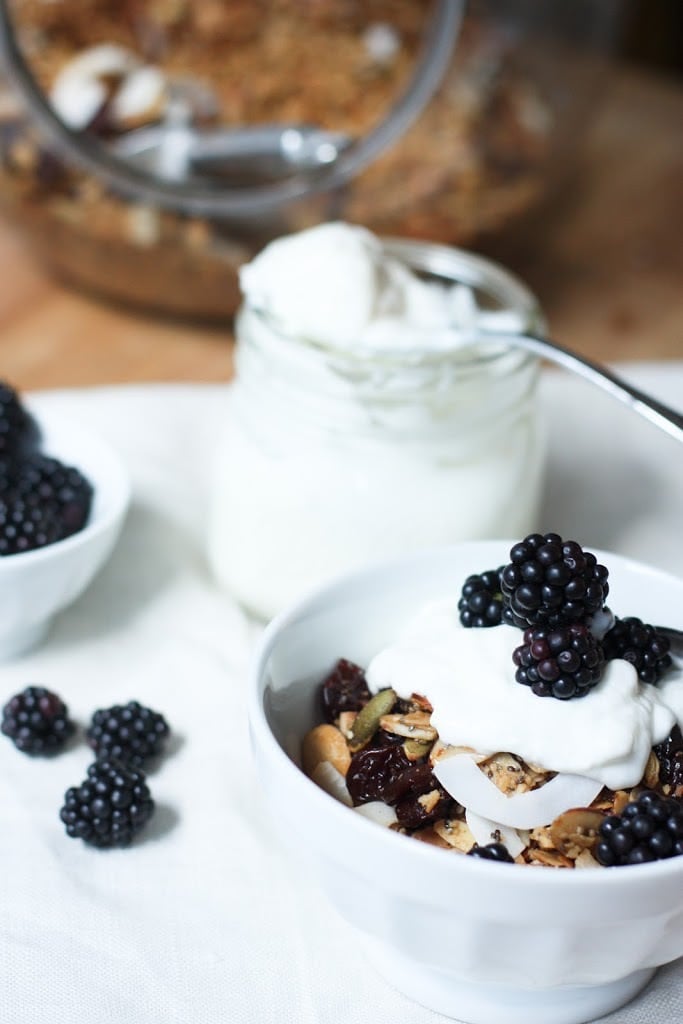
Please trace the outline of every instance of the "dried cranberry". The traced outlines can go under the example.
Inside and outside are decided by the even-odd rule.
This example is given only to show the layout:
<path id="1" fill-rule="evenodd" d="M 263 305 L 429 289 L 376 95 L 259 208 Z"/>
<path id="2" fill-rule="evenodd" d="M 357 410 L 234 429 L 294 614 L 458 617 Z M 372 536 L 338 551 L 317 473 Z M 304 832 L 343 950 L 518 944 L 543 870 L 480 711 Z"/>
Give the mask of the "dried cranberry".
<path id="1" fill-rule="evenodd" d="M 358 711 L 370 700 L 370 695 L 363 670 L 357 665 L 345 659 L 340 659 L 332 671 L 321 685 L 321 698 L 323 714 L 327 722 L 331 723 L 344 711 Z"/>
<path id="2" fill-rule="evenodd" d="M 412 765 L 401 777 L 399 781 L 402 791 L 395 803 L 396 812 L 399 823 L 406 828 L 417 828 L 437 820 L 446 815 L 452 803 L 452 798 L 441 786 L 433 774 L 430 763 L 425 762 Z M 437 789 L 440 795 L 439 799 L 431 811 L 427 811 L 418 798 Z"/>
<path id="3" fill-rule="evenodd" d="M 346 778 L 348 791 L 355 805 L 366 803 L 375 800 L 381 800 L 389 804 L 393 803 L 410 785 L 401 788 L 401 777 L 412 767 L 401 745 L 391 745 L 384 747 L 366 747 L 359 751 L 352 757 Z"/>

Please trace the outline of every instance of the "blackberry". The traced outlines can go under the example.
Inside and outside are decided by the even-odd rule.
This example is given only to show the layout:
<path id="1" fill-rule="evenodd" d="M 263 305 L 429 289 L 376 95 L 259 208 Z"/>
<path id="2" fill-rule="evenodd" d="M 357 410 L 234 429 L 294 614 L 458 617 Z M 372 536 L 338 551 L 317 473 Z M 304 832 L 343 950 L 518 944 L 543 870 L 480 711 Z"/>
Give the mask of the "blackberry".
<path id="1" fill-rule="evenodd" d="M 66 538 L 84 528 L 90 515 L 93 493 L 92 485 L 77 468 L 66 465 L 54 458 L 41 454 L 35 454 L 30 457 L 16 462 L 4 462 L 0 468 L 0 555 L 10 555 L 36 549 Z"/>
<path id="2" fill-rule="evenodd" d="M 503 567 L 493 570 L 488 570 L 480 574 L 473 574 L 468 577 L 463 586 L 458 604 L 460 623 L 467 628 L 479 628 L 496 626 L 502 622 L 502 605 L 503 599 L 500 586 L 500 574 Z"/>
<path id="3" fill-rule="evenodd" d="M 483 846 L 476 844 L 468 851 L 467 856 L 488 860 L 507 863 L 514 863 L 514 861 L 504 844 L 497 842 L 493 842 Z"/>
<path id="4" fill-rule="evenodd" d="M 543 697 L 550 696 L 563 700 L 584 696 L 599 682 L 604 662 L 602 647 L 586 626 L 574 623 L 568 626 L 552 629 L 541 627 L 529 627 L 523 632 L 524 644 L 517 647 L 513 652 L 513 663 L 518 666 L 515 676 L 517 682 L 530 686 L 535 695 Z"/>
<path id="5" fill-rule="evenodd" d="M 162 715 L 134 701 L 130 701 L 125 705 L 115 705 L 109 708 L 96 710 L 86 733 L 86 739 L 99 760 L 114 759 L 133 768 L 143 767 L 148 761 L 160 754 L 170 731 L 167 723 Z"/>
<path id="6" fill-rule="evenodd" d="M 11 698 L 4 708 L 1 728 L 3 733 L 11 739 L 19 750 L 30 755 L 41 755 L 55 753 L 60 750 L 75 730 L 75 726 L 68 716 L 68 709 L 59 696 L 43 687 L 30 686 Z"/>
<path id="7" fill-rule="evenodd" d="M 657 632 L 655 628 L 636 617 L 628 617 L 621 619 L 617 617 L 612 627 L 605 635 L 602 642 L 607 660 L 622 659 L 631 663 L 635 668 L 641 681 L 651 684 L 655 684 L 672 665 L 669 640 Z"/>
<path id="8" fill-rule="evenodd" d="M 16 458 L 36 449 L 40 440 L 40 432 L 35 421 L 22 404 L 16 391 L 7 382 L 0 382 L 0 458 Z"/>
<path id="9" fill-rule="evenodd" d="M 653 748 L 659 762 L 659 779 L 660 785 L 671 787 L 675 791 L 679 787 L 683 787 L 683 734 L 679 725 L 677 723 L 667 739 Z"/>
<path id="10" fill-rule="evenodd" d="M 144 772 L 129 767 L 113 759 L 97 761 L 88 768 L 87 777 L 79 786 L 70 788 L 66 791 L 60 817 L 70 837 L 83 839 L 87 844 L 100 848 L 128 845 L 133 838 L 144 826 L 154 812 L 154 803 L 147 785 Z"/>
<path id="11" fill-rule="evenodd" d="M 549 533 L 544 535 L 532 534 L 511 548 L 510 561 L 501 572 L 501 585 L 504 606 L 503 617 L 505 622 L 522 628 L 535 625 L 552 626 L 582 622 L 602 608 L 609 591 L 607 580 L 608 572 L 592 553 L 584 551 L 576 541 L 565 541 L 557 534 Z"/>
<path id="12" fill-rule="evenodd" d="M 600 864 L 607 867 L 644 863 L 683 855 L 683 802 L 662 796 L 651 790 L 646 790 L 633 802 L 628 804 L 620 815 L 610 815 L 600 825 L 595 855 Z"/>

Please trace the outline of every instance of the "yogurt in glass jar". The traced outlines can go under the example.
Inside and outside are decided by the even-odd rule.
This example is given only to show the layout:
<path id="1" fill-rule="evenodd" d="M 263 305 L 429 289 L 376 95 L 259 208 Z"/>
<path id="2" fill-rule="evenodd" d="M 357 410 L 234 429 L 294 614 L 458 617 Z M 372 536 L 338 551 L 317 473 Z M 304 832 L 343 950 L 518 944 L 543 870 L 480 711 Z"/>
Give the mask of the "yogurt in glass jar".
<path id="1" fill-rule="evenodd" d="M 542 315 L 534 297 L 521 282 L 498 265 L 463 250 L 408 240 L 380 240 L 362 227 L 333 222 L 276 240 L 240 272 L 244 299 L 236 320 L 235 372 L 214 471 L 208 542 L 209 561 L 218 582 L 253 614 L 269 619 L 308 588 L 374 560 L 460 540 L 522 535 L 535 528 L 543 478 L 544 447 L 536 406 L 538 358 L 495 339 L 497 333 L 543 329 Z"/>

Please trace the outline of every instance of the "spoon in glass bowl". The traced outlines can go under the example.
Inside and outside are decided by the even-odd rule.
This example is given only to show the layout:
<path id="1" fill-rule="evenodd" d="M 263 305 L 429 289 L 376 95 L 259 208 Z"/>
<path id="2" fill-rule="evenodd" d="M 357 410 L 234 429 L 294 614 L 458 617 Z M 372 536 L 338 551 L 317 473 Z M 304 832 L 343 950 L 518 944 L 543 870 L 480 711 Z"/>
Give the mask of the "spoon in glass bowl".
<path id="1" fill-rule="evenodd" d="M 595 384 L 664 431 L 683 443 L 683 414 L 675 410 L 627 382 L 603 366 L 546 337 L 532 334 L 496 333 L 490 336 L 496 343 L 526 349 L 547 360 L 555 363 Z M 479 334 L 478 343 L 483 338 Z"/>

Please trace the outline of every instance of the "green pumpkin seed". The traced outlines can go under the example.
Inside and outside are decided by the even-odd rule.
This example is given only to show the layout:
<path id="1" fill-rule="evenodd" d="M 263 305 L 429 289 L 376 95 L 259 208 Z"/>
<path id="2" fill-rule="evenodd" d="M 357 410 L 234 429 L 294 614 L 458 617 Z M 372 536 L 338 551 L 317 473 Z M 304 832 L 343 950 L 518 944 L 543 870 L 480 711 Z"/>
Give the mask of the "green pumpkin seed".
<path id="1" fill-rule="evenodd" d="M 389 688 L 378 692 L 361 710 L 356 717 L 353 725 L 350 742 L 350 749 L 355 752 L 365 745 L 379 728 L 380 718 L 391 711 L 397 699 L 397 695 L 393 689 Z"/>

